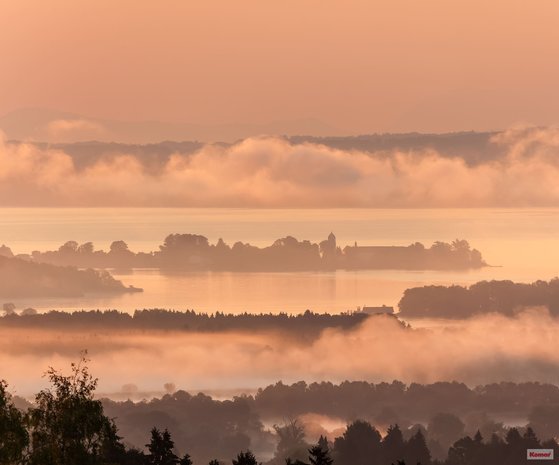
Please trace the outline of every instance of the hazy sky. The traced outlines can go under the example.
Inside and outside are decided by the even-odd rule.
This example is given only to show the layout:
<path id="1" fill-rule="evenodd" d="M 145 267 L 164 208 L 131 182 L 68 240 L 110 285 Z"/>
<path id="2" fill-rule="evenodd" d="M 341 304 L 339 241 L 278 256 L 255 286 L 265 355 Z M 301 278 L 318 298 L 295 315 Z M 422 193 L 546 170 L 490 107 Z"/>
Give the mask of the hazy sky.
<path id="1" fill-rule="evenodd" d="M 235 0 L 79 0 L 0 0 L 0 54 L 3 68 L 0 77 L 0 115 L 24 107 L 48 107 L 105 119 L 182 121 L 209 124 L 232 122 L 254 123 L 315 117 L 345 132 L 406 131 L 446 131 L 460 129 L 500 129 L 519 122 L 543 125 L 559 123 L 559 2 L 555 0 L 425 0 Z"/>

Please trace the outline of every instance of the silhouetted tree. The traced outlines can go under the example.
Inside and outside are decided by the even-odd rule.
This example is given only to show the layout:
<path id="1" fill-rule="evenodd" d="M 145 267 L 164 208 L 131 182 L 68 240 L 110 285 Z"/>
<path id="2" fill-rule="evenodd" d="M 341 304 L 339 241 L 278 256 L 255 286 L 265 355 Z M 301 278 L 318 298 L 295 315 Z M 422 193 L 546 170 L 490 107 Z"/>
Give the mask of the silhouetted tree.
<path id="1" fill-rule="evenodd" d="M 477 444 L 481 444 L 483 442 L 483 438 L 480 431 L 478 429 L 476 433 L 474 436 L 474 440 Z"/>
<path id="2" fill-rule="evenodd" d="M 102 459 L 104 465 L 113 464 L 126 465 L 130 459 L 130 455 L 127 459 L 127 452 L 125 447 L 121 441 L 122 438 L 118 435 L 118 431 L 116 426 L 112 420 L 105 425 L 105 437 L 101 444 L 100 454 L 103 460 Z M 137 464 L 142 465 L 145 461 L 132 462 Z"/>
<path id="3" fill-rule="evenodd" d="M 308 446 L 304 440 L 305 436 L 304 429 L 297 419 L 293 420 L 289 420 L 283 426 L 274 425 L 274 429 L 279 439 L 278 441 L 276 454 L 274 458 L 275 463 L 281 464 L 286 458 L 303 460 L 307 456 Z"/>
<path id="4" fill-rule="evenodd" d="M 2 256 L 8 258 L 13 258 L 14 256 L 14 255 L 11 249 L 3 244 L 0 247 L 0 256 Z"/>
<path id="5" fill-rule="evenodd" d="M 329 454 L 328 449 L 324 449 L 321 445 L 318 444 L 309 449 L 309 460 L 311 465 L 332 465 L 333 461 Z"/>
<path id="6" fill-rule="evenodd" d="M 114 462 L 115 464 L 122 465 L 149 465 L 149 460 L 148 456 L 143 453 L 143 452 L 133 448 L 127 449 L 124 455 L 119 462 Z"/>
<path id="7" fill-rule="evenodd" d="M 126 242 L 122 241 L 123 240 L 120 240 L 112 242 L 109 249 L 111 254 L 126 254 L 131 253 Z"/>
<path id="8" fill-rule="evenodd" d="M 298 459 L 285 458 L 285 464 L 288 465 L 309 465 L 309 464 L 305 462 Z"/>
<path id="9" fill-rule="evenodd" d="M 85 255 L 89 255 L 93 254 L 94 250 L 94 247 L 92 242 L 86 242 L 78 247 L 77 252 L 80 254 Z"/>
<path id="10" fill-rule="evenodd" d="M 13 404 L 11 398 L 6 389 L 7 385 L 4 381 L 0 380 L 0 465 L 7 465 L 19 463 L 23 457 L 23 453 L 29 442 L 29 436 L 24 424 L 24 419 L 22 414 Z"/>
<path id="11" fill-rule="evenodd" d="M 16 307 L 14 303 L 10 302 L 6 303 L 5 302 L 2 306 L 2 310 L 5 316 L 9 316 L 14 315 L 16 314 L 15 309 L 16 311 Z"/>
<path id="12" fill-rule="evenodd" d="M 397 424 L 389 426 L 386 434 L 381 443 L 381 452 L 383 463 L 392 463 L 401 460 L 404 456 L 404 440 L 402 432 Z"/>
<path id="13" fill-rule="evenodd" d="M 544 437 L 559 437 L 559 405 L 538 405 L 533 408 L 528 417 L 529 425 L 537 430 L 540 435 Z"/>
<path id="14" fill-rule="evenodd" d="M 178 461 L 179 465 L 193 465 L 193 462 L 189 454 L 187 453 Z"/>
<path id="15" fill-rule="evenodd" d="M 67 255 L 72 255 L 76 253 L 78 249 L 79 244 L 75 241 L 68 241 L 65 243 L 58 249 L 59 253 Z"/>
<path id="16" fill-rule="evenodd" d="M 468 436 L 467 436 L 458 440 L 449 448 L 448 455 L 446 462 L 447 465 L 468 465 L 473 463 L 477 451 L 476 449 L 474 440 Z"/>
<path id="17" fill-rule="evenodd" d="M 493 432 L 489 441 L 484 448 L 484 459 L 488 463 L 492 463 L 497 464 L 504 459 L 504 455 L 505 444 L 502 438 Z"/>
<path id="18" fill-rule="evenodd" d="M 51 367 L 46 374 L 54 388 L 41 391 L 35 398 L 35 406 L 29 410 L 29 422 L 31 434 L 31 444 L 30 465 L 95 465 L 106 462 L 103 454 L 110 450 L 111 455 L 123 450 L 113 422 L 104 415 L 103 407 L 100 401 L 94 400 L 93 395 L 97 382 L 89 373 L 87 366 L 87 360 L 84 355 L 79 363 L 71 363 L 71 375 L 64 376 Z"/>
<path id="19" fill-rule="evenodd" d="M 431 459 L 430 452 L 427 446 L 424 436 L 420 428 L 405 444 L 405 451 L 404 460 L 408 463 L 420 463 L 423 465 L 428 465 L 431 463 Z"/>
<path id="20" fill-rule="evenodd" d="M 322 448 L 323 451 L 329 452 L 330 447 L 329 444 L 327 437 L 326 437 L 322 435 L 319 438 L 318 442 L 318 446 Z"/>
<path id="21" fill-rule="evenodd" d="M 259 465 L 255 457 L 251 451 L 247 450 L 246 452 L 240 452 L 237 456 L 237 458 L 232 460 L 232 464 L 235 465 Z"/>
<path id="22" fill-rule="evenodd" d="M 342 437 L 335 438 L 334 447 L 334 456 L 336 464 L 343 465 L 368 465 L 372 463 L 377 463 L 380 448 L 381 436 L 377 430 L 366 421 L 357 420 L 348 425 Z"/>
<path id="23" fill-rule="evenodd" d="M 541 445 L 532 427 L 528 426 L 525 431 L 523 435 L 523 439 L 524 445 L 527 449 L 530 448 L 539 448 Z"/>
<path id="24" fill-rule="evenodd" d="M 179 463 L 179 458 L 173 453 L 174 443 L 168 430 L 166 429 L 162 432 L 154 427 L 151 431 L 151 438 L 150 443 L 146 445 L 149 451 L 148 456 L 150 465 L 175 465 Z"/>
<path id="25" fill-rule="evenodd" d="M 510 428 L 507 433 L 505 437 L 506 447 L 504 451 L 504 460 L 508 463 L 515 465 L 515 464 L 519 464 L 519 458 L 522 458 L 523 462 L 526 458 L 526 453 L 522 436 L 517 428 Z"/>

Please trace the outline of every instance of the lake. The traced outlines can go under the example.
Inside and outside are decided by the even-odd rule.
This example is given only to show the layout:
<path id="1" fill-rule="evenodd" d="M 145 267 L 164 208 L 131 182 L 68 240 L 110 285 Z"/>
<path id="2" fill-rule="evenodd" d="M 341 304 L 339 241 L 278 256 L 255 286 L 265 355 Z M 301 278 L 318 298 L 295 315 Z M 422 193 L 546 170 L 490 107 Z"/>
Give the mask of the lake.
<path id="1" fill-rule="evenodd" d="M 155 251 L 169 233 L 192 233 L 205 235 L 212 243 L 221 237 L 230 245 L 239 240 L 260 246 L 270 245 L 275 239 L 289 235 L 319 243 L 332 231 L 342 247 L 356 242 L 361 245 L 406 245 L 418 241 L 428 246 L 438 240 L 449 242 L 457 238 L 469 240 L 471 246 L 480 250 L 488 263 L 495 266 L 465 272 L 415 271 L 386 270 L 285 273 L 242 273 L 216 272 L 165 274 L 153 269 L 113 270 L 113 274 L 125 283 L 144 288 L 144 293 L 115 296 L 88 296 L 76 299 L 19 299 L 15 304 L 20 308 L 31 306 L 40 310 L 57 309 L 101 309 L 114 308 L 125 311 L 144 308 L 194 309 L 198 311 L 251 312 L 302 312 L 308 309 L 321 312 L 339 312 L 365 305 L 396 305 L 406 287 L 430 284 L 468 284 L 484 279 L 511 279 L 517 281 L 547 280 L 559 275 L 559 210 L 554 209 L 217 209 L 88 208 L 1 208 L 0 213 L 0 242 L 10 246 L 15 253 L 29 253 L 34 250 L 56 249 L 65 241 L 74 240 L 80 243 L 92 241 L 96 247 L 107 250 L 113 240 L 124 240 L 133 251 Z"/>

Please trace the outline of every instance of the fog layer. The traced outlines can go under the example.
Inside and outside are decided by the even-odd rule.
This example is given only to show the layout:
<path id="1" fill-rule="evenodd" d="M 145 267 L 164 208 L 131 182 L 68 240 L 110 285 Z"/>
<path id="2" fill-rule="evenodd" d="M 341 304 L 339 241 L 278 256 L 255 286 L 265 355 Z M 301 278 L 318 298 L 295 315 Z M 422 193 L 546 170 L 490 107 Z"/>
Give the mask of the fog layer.
<path id="1" fill-rule="evenodd" d="M 27 144 L 0 143 L 0 204 L 4 206 L 146 206 L 327 207 L 424 207 L 559 206 L 559 161 L 555 155 L 559 149 L 559 129 L 514 129 L 494 136 L 492 142 L 504 149 L 504 156 L 471 166 L 462 158 L 451 158 L 433 150 L 374 152 L 347 151 L 310 143 L 290 143 L 284 139 L 271 137 L 249 138 L 231 146 L 208 145 L 191 154 L 174 153 L 157 169 L 144 163 L 141 157 L 123 153 L 100 159 L 92 164 L 78 168 L 74 159 L 64 151 Z"/>
<path id="2" fill-rule="evenodd" d="M 120 391 L 124 384 L 133 383 L 141 390 L 161 390 L 164 383 L 173 382 L 178 389 L 245 388 L 263 386 L 279 379 L 289 382 L 303 379 L 307 381 L 324 380 L 334 381 L 349 380 L 423 382 L 442 380 L 459 380 L 471 385 L 508 380 L 515 381 L 537 380 L 543 382 L 559 383 L 559 355 L 556 349 L 559 336 L 559 321 L 536 308 L 512 318 L 495 315 L 485 315 L 463 322 L 458 326 L 438 326 L 427 329 L 404 328 L 396 319 L 388 317 L 370 318 L 354 332 L 327 330 L 315 341 L 299 342 L 284 338 L 281 333 L 234 332 L 230 333 L 186 333 L 167 331 L 122 331 L 97 328 L 90 332 L 78 329 L 66 331 L 4 328 L 0 329 L 0 364 L 3 368 L 2 375 L 22 394 L 36 390 L 37 375 L 49 365 L 62 366 L 75 359 L 80 349 L 88 348 L 93 361 L 92 369 L 100 379 L 100 390 L 106 393 Z"/>

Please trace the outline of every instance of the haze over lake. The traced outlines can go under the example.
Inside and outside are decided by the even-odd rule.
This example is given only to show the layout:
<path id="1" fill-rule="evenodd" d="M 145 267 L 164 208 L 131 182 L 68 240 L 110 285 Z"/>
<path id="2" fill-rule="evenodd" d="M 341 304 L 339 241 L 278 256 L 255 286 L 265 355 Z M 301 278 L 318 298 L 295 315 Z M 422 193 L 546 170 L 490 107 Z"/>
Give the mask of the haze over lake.
<path id="1" fill-rule="evenodd" d="M 35 250 L 55 250 L 66 241 L 93 242 L 96 248 L 107 250 L 112 241 L 124 240 L 133 251 L 154 251 L 170 233 L 192 233 L 205 235 L 212 243 L 221 238 L 232 246 L 237 240 L 259 246 L 270 245 L 275 239 L 291 235 L 300 240 L 322 241 L 332 231 L 341 247 L 357 243 L 361 245 L 408 245 L 418 241 L 429 247 L 434 241 L 451 241 L 457 238 L 465 239 L 481 252 L 491 267 L 461 272 L 410 271 L 392 270 L 279 273 L 247 273 L 213 272 L 163 274 L 154 269 L 112 270 L 113 274 L 125 283 L 144 288 L 144 293 L 113 296 L 88 296 L 84 298 L 19 299 L 15 304 L 21 308 L 31 306 L 40 310 L 108 308 L 130 311 L 139 308 L 166 308 L 234 312 L 302 312 L 306 310 L 336 312 L 351 310 L 363 305 L 396 305 L 405 289 L 423 284 L 466 284 L 486 279 L 507 279 L 530 282 L 539 279 L 549 280 L 559 274 L 554 264 L 559 262 L 559 210 L 555 209 L 291 209 L 161 209 L 133 208 L 2 208 L 0 212 L 0 243 L 5 243 L 16 253 L 29 253 Z"/>
<path id="2" fill-rule="evenodd" d="M 116 1 L 0 1 L 0 294 L 0 465 L 524 465 L 527 458 L 559 457 L 559 59 L 559 1 L 348 1 Z"/>

